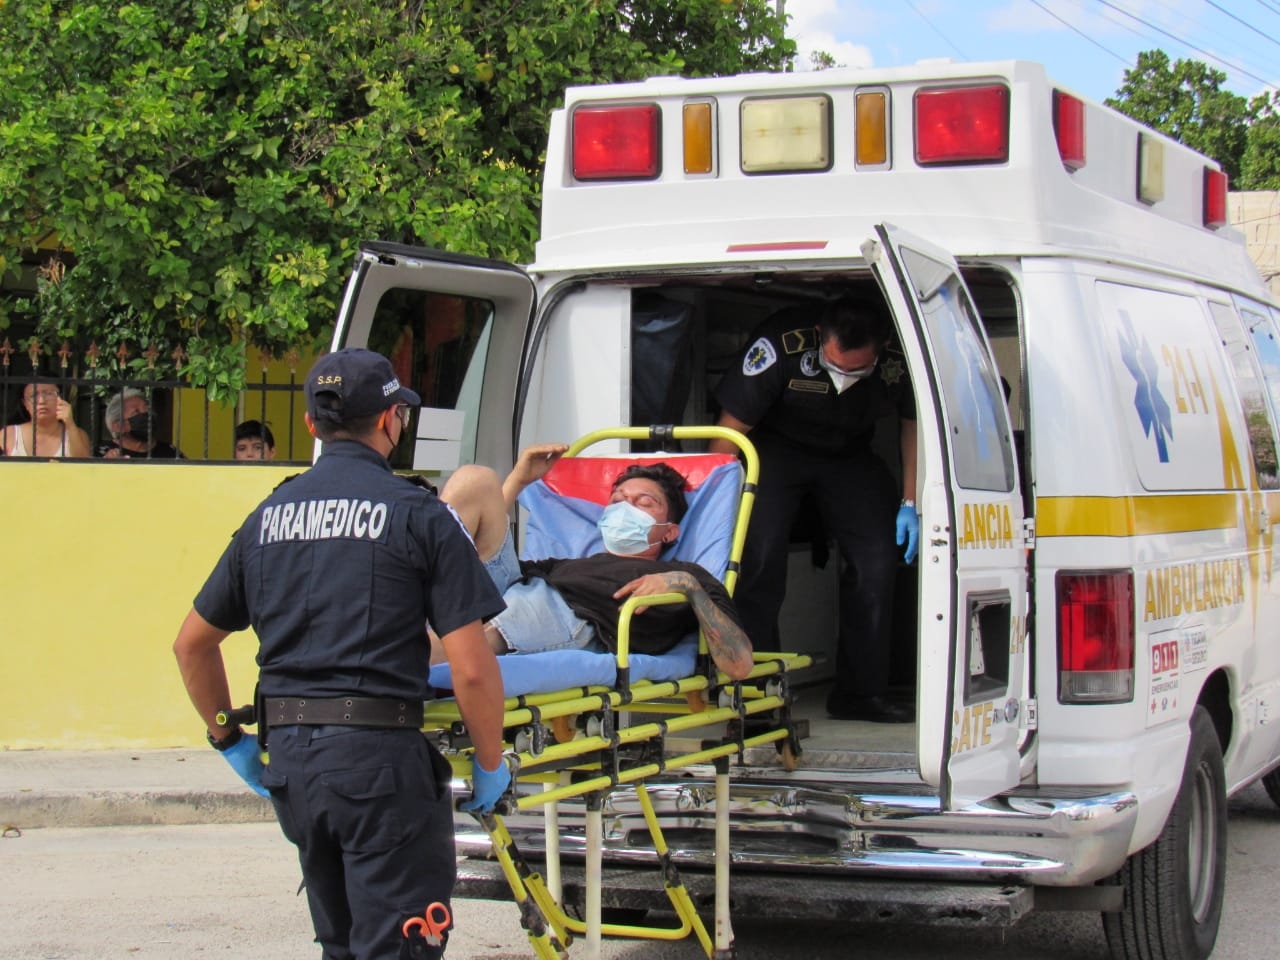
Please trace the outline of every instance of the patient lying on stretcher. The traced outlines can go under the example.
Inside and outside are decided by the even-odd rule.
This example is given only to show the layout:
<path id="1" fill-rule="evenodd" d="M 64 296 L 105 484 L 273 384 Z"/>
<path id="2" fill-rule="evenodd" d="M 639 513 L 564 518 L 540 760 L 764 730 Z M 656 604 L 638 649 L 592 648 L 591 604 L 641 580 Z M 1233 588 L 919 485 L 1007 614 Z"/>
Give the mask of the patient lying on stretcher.
<path id="1" fill-rule="evenodd" d="M 665 546 L 675 543 L 686 508 L 684 476 L 665 463 L 626 467 L 614 481 L 610 501 L 598 524 L 607 551 L 583 558 L 517 560 L 508 517 L 520 491 L 546 474 L 568 447 L 560 444 L 539 444 L 525 449 L 504 482 L 487 466 L 462 466 L 447 482 L 440 496 L 454 508 L 471 534 L 481 559 L 507 601 L 507 609 L 485 625 L 486 638 L 497 653 L 528 653 L 559 649 L 616 650 L 618 610 L 627 598 L 682 591 L 690 598 L 688 603 L 639 608 L 631 626 L 631 652 L 655 654 L 667 652 L 700 625 L 706 635 L 709 652 L 718 668 L 734 680 L 745 678 L 753 666 L 751 645 L 723 583 L 697 564 L 657 559 Z"/>

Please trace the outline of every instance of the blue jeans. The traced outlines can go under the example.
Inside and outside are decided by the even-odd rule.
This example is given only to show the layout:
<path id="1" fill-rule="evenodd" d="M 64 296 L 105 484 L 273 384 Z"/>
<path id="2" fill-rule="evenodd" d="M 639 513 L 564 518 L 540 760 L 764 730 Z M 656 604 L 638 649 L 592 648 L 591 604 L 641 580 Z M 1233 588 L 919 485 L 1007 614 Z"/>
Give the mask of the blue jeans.
<path id="1" fill-rule="evenodd" d="M 509 530 L 498 553 L 484 563 L 485 569 L 502 594 L 508 608 L 490 621 L 499 631 L 512 653 L 530 653 L 567 649 L 605 649 L 595 639 L 594 629 L 591 624 L 577 616 L 557 590 L 541 578 L 531 578 L 529 582 L 523 582 L 512 536 Z"/>

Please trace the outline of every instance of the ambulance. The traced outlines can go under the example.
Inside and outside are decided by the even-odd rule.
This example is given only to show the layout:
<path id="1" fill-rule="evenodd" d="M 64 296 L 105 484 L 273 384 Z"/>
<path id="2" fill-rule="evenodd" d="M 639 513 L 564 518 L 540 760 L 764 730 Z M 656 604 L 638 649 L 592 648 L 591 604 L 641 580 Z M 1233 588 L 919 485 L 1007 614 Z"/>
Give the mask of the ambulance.
<path id="1" fill-rule="evenodd" d="M 916 709 L 914 724 L 892 726 L 828 720 L 821 707 L 834 660 L 839 561 L 815 562 L 813 531 L 797 531 L 789 555 L 783 645 L 824 662 L 793 690 L 805 727 L 794 771 L 761 754 L 732 771 L 734 912 L 794 919 L 1011 924 L 1036 907 L 1099 911 L 1115 958 L 1207 958 L 1220 925 L 1226 855 L 1226 798 L 1259 779 L 1280 803 L 1280 600 L 1271 514 L 1280 515 L 1280 314 L 1227 219 L 1227 177 L 1215 162 L 1049 80 L 1039 64 L 1013 61 L 637 82 L 573 88 L 551 119 L 536 262 L 527 267 L 383 242 L 362 245 L 342 304 L 333 345 L 382 349 L 426 400 L 401 466 L 442 473 L 471 460 L 507 470 L 521 446 L 620 425 L 716 423 L 715 385 L 761 321 L 782 308 L 821 304 L 850 290 L 884 297 L 913 387 L 918 420 L 919 559 L 901 566 L 895 600 L 895 684 Z M 651 780 L 674 863 L 694 873 L 711 865 L 711 782 L 685 772 Z M 606 799 L 605 853 L 615 867 L 606 904 L 642 909 L 648 892 L 626 869 L 650 846 L 638 808 L 621 789 Z M 462 831 L 462 891 L 483 892 L 484 837 Z M 537 852 L 541 831 L 511 822 L 523 850 Z M 580 822 L 565 816 L 563 846 L 581 843 Z"/>

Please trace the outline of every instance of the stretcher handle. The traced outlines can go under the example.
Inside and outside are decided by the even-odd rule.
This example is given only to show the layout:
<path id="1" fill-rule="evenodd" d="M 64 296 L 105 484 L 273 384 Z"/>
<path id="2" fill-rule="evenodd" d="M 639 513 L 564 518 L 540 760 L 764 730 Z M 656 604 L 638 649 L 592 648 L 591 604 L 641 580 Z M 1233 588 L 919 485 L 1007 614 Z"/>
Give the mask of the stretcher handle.
<path id="1" fill-rule="evenodd" d="M 256 725 L 256 711 L 254 705 L 249 704 L 238 708 L 220 711 L 215 715 L 215 719 L 220 726 L 227 727 L 238 725 Z"/>

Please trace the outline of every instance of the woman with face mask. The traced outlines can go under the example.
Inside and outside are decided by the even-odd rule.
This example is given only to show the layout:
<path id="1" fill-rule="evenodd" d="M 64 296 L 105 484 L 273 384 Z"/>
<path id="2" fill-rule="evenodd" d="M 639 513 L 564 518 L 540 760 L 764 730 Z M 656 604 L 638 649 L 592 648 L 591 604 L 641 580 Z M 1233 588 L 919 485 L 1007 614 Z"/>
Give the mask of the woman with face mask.
<path id="1" fill-rule="evenodd" d="M 147 396 L 143 391 L 133 388 L 126 388 L 109 401 L 104 418 L 106 427 L 112 439 L 94 449 L 94 456 L 108 458 L 185 459 L 184 455 L 172 445 L 158 438 L 158 424 L 155 419 Z"/>
<path id="2" fill-rule="evenodd" d="M 53 384 L 36 382 L 25 385 L 23 392 L 23 405 L 30 418 L 29 422 L 5 427 L 0 437 L 0 448 L 6 456 L 55 458 L 76 457 L 88 457 L 91 451 L 88 434 L 75 423 L 74 412 L 69 402 L 62 398 L 58 389 Z"/>

